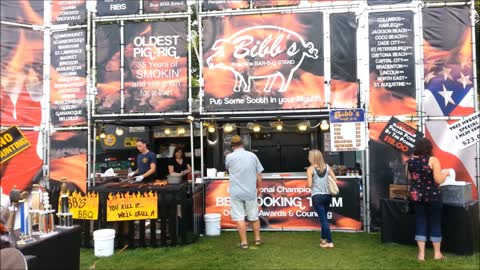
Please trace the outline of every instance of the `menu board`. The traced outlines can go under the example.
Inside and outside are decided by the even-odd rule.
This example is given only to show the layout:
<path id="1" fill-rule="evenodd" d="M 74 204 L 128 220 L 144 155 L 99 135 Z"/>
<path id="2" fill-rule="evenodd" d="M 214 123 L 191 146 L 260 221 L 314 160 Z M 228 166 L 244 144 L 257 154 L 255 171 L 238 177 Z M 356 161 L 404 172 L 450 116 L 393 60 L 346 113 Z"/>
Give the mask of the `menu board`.
<path id="1" fill-rule="evenodd" d="M 405 154 L 409 155 L 413 154 L 415 144 L 417 140 L 423 137 L 423 134 L 412 127 L 406 123 L 401 121 L 394 117 L 391 117 L 389 121 L 383 130 L 379 137 L 380 141 L 390 145 L 397 150 Z"/>
<path id="2" fill-rule="evenodd" d="M 56 126 L 60 126 L 81 125 L 86 124 L 86 62 L 86 30 L 75 30 L 69 31 L 54 32 L 52 35 L 52 41 L 51 48 L 52 52 L 51 63 L 52 67 L 51 80 L 51 113 L 52 123 Z"/>
<path id="3" fill-rule="evenodd" d="M 330 113 L 330 134 L 331 150 L 332 152 L 341 151 L 353 151 L 364 150 L 366 142 L 365 137 L 365 130 L 364 113 L 363 109 L 352 109 L 348 110 L 332 110 Z"/>
<path id="4" fill-rule="evenodd" d="M 415 96 L 415 66 L 414 43 L 413 18 L 413 13 L 409 11 L 399 11 L 395 12 L 385 12 L 371 13 L 369 20 L 369 35 L 370 57 L 370 70 L 376 74 L 376 79 L 373 83 L 373 87 L 378 89 L 385 88 L 392 90 L 394 95 L 403 96 Z"/>

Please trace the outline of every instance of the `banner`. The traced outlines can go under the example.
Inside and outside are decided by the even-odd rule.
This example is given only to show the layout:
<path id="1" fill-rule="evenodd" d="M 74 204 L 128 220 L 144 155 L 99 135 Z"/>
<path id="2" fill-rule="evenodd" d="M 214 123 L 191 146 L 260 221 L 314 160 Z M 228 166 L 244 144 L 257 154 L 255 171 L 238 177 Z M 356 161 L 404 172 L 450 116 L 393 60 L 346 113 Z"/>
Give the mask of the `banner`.
<path id="1" fill-rule="evenodd" d="M 366 145 L 365 130 L 365 118 L 363 109 L 354 109 L 350 110 L 330 110 L 330 137 L 331 145 L 330 152 L 345 151 L 359 151 L 364 150 Z"/>
<path id="2" fill-rule="evenodd" d="M 204 17 L 203 62 L 204 95 L 203 104 L 207 111 L 230 111 L 298 109 L 306 109 L 321 108 L 325 106 L 323 58 L 323 13 L 313 12 L 312 13 L 266 14 L 219 17 Z"/>
<path id="3" fill-rule="evenodd" d="M 331 86 L 330 103 L 333 108 L 356 108 L 359 101 L 360 95 L 359 84 L 357 84 L 357 55 L 356 38 L 357 25 L 355 13 L 352 12 L 348 13 L 338 13 L 330 15 L 330 39 L 331 61 Z"/>
<path id="4" fill-rule="evenodd" d="M 464 181 L 471 184 L 472 188 L 472 199 L 474 200 L 478 199 L 478 188 L 475 177 L 478 177 L 476 164 L 476 160 L 478 149 L 478 144 L 472 144 L 467 147 L 459 146 L 457 141 L 456 141 L 454 133 L 450 131 L 447 121 L 437 120 L 439 121 L 426 121 L 426 128 L 425 135 L 432 142 L 433 148 L 433 155 L 439 159 L 442 168 L 451 168 L 455 170 L 456 181 Z M 478 117 L 476 126 L 478 128 Z"/>
<path id="5" fill-rule="evenodd" d="M 18 128 L 14 126 L 9 128 L 6 130 L 0 133 L 0 164 L 2 164 L 15 156 L 26 149 L 32 144 L 28 141 Z"/>
<path id="6" fill-rule="evenodd" d="M 301 1 L 302 0 L 253 0 L 253 4 L 255 8 L 270 7 L 286 6 L 290 6 L 299 5 Z"/>
<path id="7" fill-rule="evenodd" d="M 41 25 L 45 24 L 44 23 L 44 1 L 32 0 L 4 0 L 0 2 L 0 20 L 3 21 L 26 24 Z M 2 25 L 2 30 L 6 26 Z M 3 40 L 3 34 L 2 37 Z"/>
<path id="8" fill-rule="evenodd" d="M 178 12 L 187 12 L 188 10 L 187 0 L 143 0 L 143 9 L 144 13 L 157 13 Z"/>
<path id="9" fill-rule="evenodd" d="M 306 188 L 306 179 L 273 180 L 265 179 L 262 181 L 261 194 L 258 198 L 260 209 L 259 213 L 261 228 L 275 230 L 297 230 L 301 229 L 314 230 L 319 230 L 320 226 L 319 219 L 312 205 L 310 188 Z M 344 178 L 336 179 L 340 190 L 340 194 L 332 198 L 331 208 L 327 215 L 332 229 L 353 230 L 362 230 L 362 224 L 360 210 L 360 194 L 359 190 L 360 178 L 354 178 L 348 179 Z M 229 180 L 215 180 L 208 183 L 206 189 L 206 213 L 217 213 L 221 214 L 221 225 L 222 229 L 227 229 L 236 228 L 236 222 L 232 221 L 230 217 L 230 209 Z"/>
<path id="10" fill-rule="evenodd" d="M 213 11 L 218 10 L 237 9 L 248 9 L 250 6 L 250 0 L 203 0 L 202 5 L 202 11 Z"/>
<path id="11" fill-rule="evenodd" d="M 111 24 L 101 24 L 97 25 L 95 34 L 96 42 L 96 56 L 95 63 L 97 72 L 96 81 L 97 96 L 96 97 L 96 106 L 95 108 L 97 113 L 120 113 L 120 103 L 121 96 L 120 92 L 121 84 L 120 44 L 120 27 L 118 23 Z"/>
<path id="12" fill-rule="evenodd" d="M 125 90 L 125 113 L 155 113 L 174 111 L 188 111 L 188 63 L 187 20 L 182 20 L 172 21 L 153 22 L 143 23 L 129 23 L 125 25 Z"/>
<path id="13" fill-rule="evenodd" d="M 449 125 L 449 129 L 454 137 L 456 142 L 460 149 L 465 148 L 480 141 L 480 113 L 478 112 L 475 114 L 473 114 L 464 119 L 458 121 L 454 123 Z"/>
<path id="14" fill-rule="evenodd" d="M 370 109 L 374 115 L 411 115 L 416 114 L 416 106 L 415 93 L 416 89 L 415 78 L 415 64 L 413 18 L 413 12 L 409 11 L 397 11 L 393 12 L 387 12 L 369 13 L 370 74 Z"/>
<path id="15" fill-rule="evenodd" d="M 82 24 L 86 24 L 87 18 L 86 0 L 56 0 L 52 2 L 52 25 L 59 24 L 64 24 L 73 25 Z"/>
<path id="16" fill-rule="evenodd" d="M 87 131 L 58 131 L 53 133 L 52 134 L 50 140 L 50 149 L 49 153 L 50 165 L 50 181 L 62 181 L 63 179 L 72 186 L 69 190 L 76 190 L 85 193 L 87 188 Z"/>
<path id="17" fill-rule="evenodd" d="M 107 201 L 107 222 L 116 221 L 141 220 L 148 219 L 156 219 L 158 215 L 157 193 L 153 193 L 150 191 L 149 193 L 145 192 L 142 195 L 140 192 L 134 193 L 109 193 Z"/>
<path id="18" fill-rule="evenodd" d="M 413 155 L 415 145 L 417 140 L 423 138 L 423 133 L 419 132 L 414 128 L 406 123 L 401 121 L 394 117 L 391 118 L 379 136 L 379 140 L 391 146 L 395 149 L 399 151 L 408 155 Z"/>
<path id="19" fill-rule="evenodd" d="M 68 201 L 69 205 L 69 209 L 72 214 L 72 219 L 91 220 L 98 220 L 99 197 L 98 193 L 94 192 L 90 192 L 86 194 L 82 194 L 81 192 L 74 192 L 69 194 Z M 58 200 L 58 209 L 61 209 L 61 200 Z"/>
<path id="20" fill-rule="evenodd" d="M 6 162 L 1 163 L 0 170 L 1 185 L 4 194 L 9 194 L 10 190 L 15 186 L 20 190 L 30 189 L 34 183 L 38 183 L 42 180 L 43 148 L 44 135 L 36 131 L 21 131 L 26 141 L 30 142 L 31 146 L 20 152 Z"/>
<path id="21" fill-rule="evenodd" d="M 34 30 L 27 28 L 2 25 L 0 29 L 1 35 L 0 56 L 0 108 L 1 122 L 2 126 L 14 126 L 25 127 L 40 126 L 42 118 L 43 78 L 43 32 Z"/>
<path id="22" fill-rule="evenodd" d="M 369 168 L 366 168 L 370 174 L 369 185 L 368 190 L 370 197 L 371 225 L 373 230 L 379 229 L 382 223 L 381 216 L 380 201 L 385 198 L 389 198 L 389 188 L 390 184 L 407 184 L 407 177 L 405 173 L 405 163 L 409 156 L 385 143 L 380 140 L 380 135 L 387 125 L 387 122 L 379 123 L 371 123 L 369 125 L 369 152 Z M 406 123 L 412 126 L 416 123 Z"/>
<path id="23" fill-rule="evenodd" d="M 97 16 L 106 16 L 127 15 L 131 15 L 139 13 L 139 8 L 140 0 L 97 0 Z"/>
<path id="24" fill-rule="evenodd" d="M 86 84 L 86 30 L 74 30 L 70 31 L 55 32 L 52 34 L 51 49 L 51 90 L 50 95 L 51 109 L 51 121 L 54 126 L 66 126 L 87 125 Z"/>
<path id="25" fill-rule="evenodd" d="M 423 35 L 424 39 L 423 44 L 424 66 L 424 90 L 423 109 L 427 116 L 465 116 L 474 113 L 474 98 L 475 90 L 473 86 L 474 75 L 473 72 L 472 37 L 469 6 L 461 6 L 457 7 L 423 8 Z"/>

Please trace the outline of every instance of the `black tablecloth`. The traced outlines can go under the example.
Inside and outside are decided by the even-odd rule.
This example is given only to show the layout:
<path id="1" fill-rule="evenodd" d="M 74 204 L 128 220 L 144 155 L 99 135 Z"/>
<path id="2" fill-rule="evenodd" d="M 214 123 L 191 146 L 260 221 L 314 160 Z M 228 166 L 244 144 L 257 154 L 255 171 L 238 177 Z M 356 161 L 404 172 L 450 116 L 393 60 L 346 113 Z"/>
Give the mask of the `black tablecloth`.
<path id="1" fill-rule="evenodd" d="M 460 205 L 444 204 L 442 218 L 442 250 L 460 255 L 472 255 L 479 250 L 480 232 L 479 205 L 479 201 L 473 201 L 469 203 Z M 405 204 L 403 200 L 382 199 L 381 203 L 382 221 L 381 239 L 384 243 L 389 242 L 416 245 L 415 238 L 415 214 L 411 213 L 405 213 Z"/>
<path id="2" fill-rule="evenodd" d="M 80 234 L 81 230 L 80 226 L 75 226 L 69 229 L 55 229 L 58 233 L 48 237 L 42 238 L 35 236 L 36 241 L 23 245 L 16 246 L 25 255 L 31 255 L 35 256 L 34 265 L 29 265 L 29 270 L 36 269 L 51 269 L 74 270 L 80 268 Z"/>
<path id="3" fill-rule="evenodd" d="M 116 229 L 115 246 L 121 249 L 126 243 L 131 247 L 158 246 L 174 245 L 190 243 L 196 241 L 196 236 L 193 226 L 193 200 L 191 195 L 187 193 L 188 189 L 186 183 L 181 184 L 169 184 L 164 186 L 146 185 L 132 185 L 128 187 L 117 187 L 97 186 L 88 190 L 98 192 L 99 196 L 99 219 L 94 225 L 94 229 L 112 228 Z M 151 192 L 157 192 L 158 202 L 158 218 L 149 220 L 113 222 L 106 222 L 106 207 L 107 197 L 109 193 L 125 192 L 136 193 Z M 86 222 L 84 225 L 84 231 L 89 232 L 86 236 L 91 236 L 90 228 Z M 88 240 L 83 242 L 88 244 Z"/>

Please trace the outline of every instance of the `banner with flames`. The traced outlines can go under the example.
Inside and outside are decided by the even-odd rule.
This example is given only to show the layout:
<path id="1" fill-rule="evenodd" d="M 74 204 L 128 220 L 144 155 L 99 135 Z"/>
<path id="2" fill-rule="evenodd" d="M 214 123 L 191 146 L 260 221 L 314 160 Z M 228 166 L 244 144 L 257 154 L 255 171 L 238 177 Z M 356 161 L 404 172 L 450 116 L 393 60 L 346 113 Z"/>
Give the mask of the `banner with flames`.
<path id="1" fill-rule="evenodd" d="M 125 27 L 125 96 L 125 113 L 156 113 L 188 110 L 188 59 L 187 22 L 184 18 L 179 20 L 171 21 L 136 23 L 128 23 Z"/>
<path id="2" fill-rule="evenodd" d="M 158 201 L 157 193 L 151 191 L 142 193 L 139 192 L 135 193 L 109 193 L 107 201 L 107 222 L 116 221 L 141 220 L 148 219 L 156 219 L 158 215 Z"/>
<path id="3" fill-rule="evenodd" d="M 2 127 L 17 126 L 32 145 L 8 161 L 1 164 L 0 173 L 2 190 L 6 195 L 15 184 L 19 190 L 30 188 L 32 183 L 38 183 L 42 178 L 42 172 L 44 140 L 44 132 L 22 130 L 22 127 L 40 127 L 45 119 L 41 108 L 45 106 L 43 98 L 43 59 L 44 41 L 43 32 L 24 27 L 19 27 L 3 24 L 0 28 L 1 35 L 0 54 L 1 63 L 0 68 L 0 107 L 1 123 Z M 13 19 L 20 11 L 24 12 L 28 1 L 13 3 L 13 1 L 1 1 L 2 15 L 11 15 Z M 23 13 L 24 19 L 35 18 L 33 10 L 30 6 L 30 12 Z M 8 5 L 19 9 L 8 14 L 4 8 Z M 43 23 L 43 21 L 37 21 L 34 23 Z"/>
<path id="4" fill-rule="evenodd" d="M 224 17 L 203 17 L 203 65 L 204 95 L 203 105 L 206 111 L 233 111 L 299 109 L 325 108 L 323 53 L 323 14 L 318 12 L 305 13 L 240 15 Z"/>
<path id="5" fill-rule="evenodd" d="M 319 219 L 312 205 L 310 188 L 306 188 L 306 179 L 272 180 L 265 179 L 262 183 L 261 194 L 258 198 L 261 228 L 269 230 L 316 230 L 320 229 Z M 340 190 L 339 196 L 333 197 L 330 210 L 327 214 L 332 229 L 353 230 L 357 231 L 362 229 L 362 223 L 360 211 L 360 202 L 359 179 L 336 179 Z M 230 219 L 230 205 L 229 184 L 229 180 L 215 180 L 208 183 L 206 189 L 206 200 L 205 205 L 206 213 L 217 213 L 221 214 L 221 225 L 222 229 L 229 229 L 236 228 L 236 223 Z"/>
<path id="6" fill-rule="evenodd" d="M 42 122 L 42 107 L 46 105 L 43 103 L 43 57 L 44 43 L 43 32 L 27 28 L 2 25 L 0 30 L 1 34 L 1 46 L 0 87 L 1 103 L 0 110 L 2 126 L 39 127 Z"/>
<path id="7" fill-rule="evenodd" d="M 95 64 L 97 72 L 96 81 L 96 87 L 97 91 L 95 113 L 105 114 L 112 113 L 119 113 L 121 105 L 121 69 L 120 52 L 121 48 L 120 39 L 120 26 L 117 22 L 110 24 L 101 24 L 96 27 L 96 54 Z"/>
<path id="8" fill-rule="evenodd" d="M 2 21 L 18 23 L 32 25 L 44 25 L 44 1 L 32 0 L 22 0 L 20 1 L 16 0 L 14 1 L 0 1 L 0 20 Z M 2 30 L 4 27 L 2 25 Z M 2 37 L 3 40 L 3 34 Z"/>
<path id="9" fill-rule="evenodd" d="M 176 12 L 187 12 L 188 10 L 187 0 L 143 0 L 143 9 L 144 13 L 151 14 L 157 13 Z"/>
<path id="10" fill-rule="evenodd" d="M 87 82 L 86 77 L 87 73 L 86 60 L 86 38 L 87 34 L 86 30 L 73 30 L 69 31 L 61 31 L 52 33 L 51 48 L 51 64 L 50 75 L 51 81 L 50 88 L 50 109 L 51 121 L 54 126 L 67 126 L 87 125 L 86 86 Z"/>
<path id="11" fill-rule="evenodd" d="M 50 181 L 56 181 L 60 182 L 64 179 L 70 186 L 69 190 L 78 190 L 85 193 L 87 188 L 87 131 L 57 131 L 52 134 L 50 140 L 50 149 L 49 153 L 50 165 Z"/>
<path id="12" fill-rule="evenodd" d="M 357 37 L 356 33 L 357 29 L 357 25 L 355 13 L 339 13 L 330 15 L 330 28 L 331 80 L 330 84 L 331 86 L 330 103 L 333 108 L 356 108 L 360 97 L 360 90 L 357 81 L 357 48 L 356 43 Z"/>
<path id="13" fill-rule="evenodd" d="M 202 5 L 202 11 L 214 11 L 218 10 L 235 9 L 248 9 L 250 6 L 250 0 L 203 0 Z"/>

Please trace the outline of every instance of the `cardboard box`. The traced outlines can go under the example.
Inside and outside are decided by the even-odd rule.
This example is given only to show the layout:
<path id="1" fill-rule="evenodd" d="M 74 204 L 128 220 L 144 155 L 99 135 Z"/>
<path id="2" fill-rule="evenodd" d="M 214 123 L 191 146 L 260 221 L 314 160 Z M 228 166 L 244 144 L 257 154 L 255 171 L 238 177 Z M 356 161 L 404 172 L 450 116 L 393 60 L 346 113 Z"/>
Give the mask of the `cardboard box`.
<path id="1" fill-rule="evenodd" d="M 404 199 L 407 197 L 408 191 L 408 186 L 406 185 L 390 184 L 389 191 L 389 198 L 392 199 Z"/>

